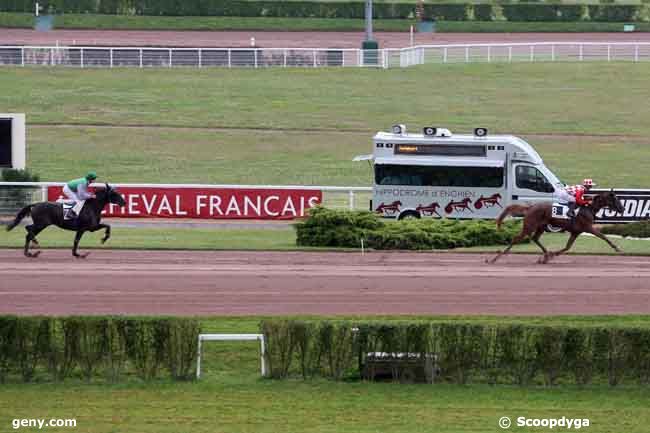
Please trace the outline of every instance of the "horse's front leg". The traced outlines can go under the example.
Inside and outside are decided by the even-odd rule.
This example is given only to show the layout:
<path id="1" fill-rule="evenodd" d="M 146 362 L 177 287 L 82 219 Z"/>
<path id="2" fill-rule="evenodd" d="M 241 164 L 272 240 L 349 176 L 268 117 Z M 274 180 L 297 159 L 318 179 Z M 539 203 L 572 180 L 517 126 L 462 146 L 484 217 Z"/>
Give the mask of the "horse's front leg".
<path id="1" fill-rule="evenodd" d="M 601 239 L 608 243 L 608 245 L 616 251 L 616 252 L 621 253 L 623 252 L 620 248 L 611 241 L 603 234 L 598 230 L 593 227 L 592 226 L 588 232 Z"/>
<path id="2" fill-rule="evenodd" d="M 94 232 L 101 229 L 105 229 L 105 234 L 103 238 L 101 239 L 101 243 L 103 244 L 110 238 L 111 232 L 111 226 L 106 224 L 98 224 L 97 226 L 92 229 L 91 228 L 91 232 Z"/>
<path id="3" fill-rule="evenodd" d="M 72 253 L 74 257 L 79 258 L 85 258 L 87 257 L 89 253 L 82 254 L 78 254 L 78 247 L 80 240 L 84 233 L 85 232 L 81 230 L 76 232 L 76 235 L 74 241 L 73 249 Z"/>

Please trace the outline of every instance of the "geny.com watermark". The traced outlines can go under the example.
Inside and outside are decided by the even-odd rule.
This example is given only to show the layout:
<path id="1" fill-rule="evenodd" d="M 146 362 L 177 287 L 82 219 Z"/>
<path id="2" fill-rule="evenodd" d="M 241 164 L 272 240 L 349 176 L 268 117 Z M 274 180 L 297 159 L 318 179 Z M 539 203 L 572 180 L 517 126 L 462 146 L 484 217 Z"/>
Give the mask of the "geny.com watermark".
<path id="1" fill-rule="evenodd" d="M 12 426 L 14 430 L 20 429 L 22 427 L 37 427 L 39 430 L 45 427 L 76 427 L 76 419 L 12 419 Z"/>
<path id="2" fill-rule="evenodd" d="M 528 418 L 521 416 L 516 418 L 515 425 L 519 427 L 543 427 L 552 429 L 557 427 L 567 429 L 580 429 L 584 427 L 589 427 L 590 423 L 589 419 L 571 418 L 564 417 L 558 418 Z M 512 422 L 510 418 L 504 416 L 499 419 L 499 426 L 503 429 L 507 429 L 512 426 Z"/>

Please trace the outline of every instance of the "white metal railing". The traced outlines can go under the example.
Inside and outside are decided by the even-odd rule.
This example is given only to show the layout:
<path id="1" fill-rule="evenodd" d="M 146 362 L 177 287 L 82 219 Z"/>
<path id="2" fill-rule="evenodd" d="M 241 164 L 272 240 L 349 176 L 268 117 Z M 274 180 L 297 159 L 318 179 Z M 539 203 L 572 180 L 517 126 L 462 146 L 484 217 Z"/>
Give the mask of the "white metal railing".
<path id="1" fill-rule="evenodd" d="M 385 67 L 405 67 L 430 63 L 484 63 L 499 62 L 503 63 L 522 62 L 540 62 L 627 61 L 631 62 L 650 61 L 650 42 L 535 42 L 534 43 L 462 44 L 434 45 L 424 45 L 398 49 L 386 49 L 384 62 Z"/>
<path id="2" fill-rule="evenodd" d="M 212 67 L 236 68 L 241 67 L 257 68 L 280 67 L 379 67 L 383 68 L 406 67 L 428 63 L 514 62 L 623 61 L 637 62 L 650 60 L 650 42 L 532 42 L 520 43 L 421 45 L 398 49 L 369 50 L 329 48 L 206 48 L 75 46 L 0 46 L 0 65 L 29 66 L 67 66 L 85 68 L 140 67 L 193 67 L 197 68 Z"/>
<path id="3" fill-rule="evenodd" d="M 134 47 L 66 46 L 0 46 L 0 65 L 29 66 L 67 66 L 84 68 L 101 67 L 109 68 L 118 67 L 193 67 L 197 68 L 212 67 L 224 67 L 228 68 L 241 67 L 259 68 L 274 67 L 383 67 L 383 50 L 370 50 L 329 48 L 188 48 Z"/>
<path id="4" fill-rule="evenodd" d="M 323 204 L 330 208 L 367 209 L 366 205 L 369 201 L 373 187 L 333 186 L 276 185 L 238 185 L 216 184 L 162 184 L 140 183 L 119 183 L 110 185 L 117 187 L 144 188 L 203 188 L 244 189 L 268 189 L 291 190 L 319 190 L 323 192 Z M 64 186 L 63 182 L 0 182 L 0 215 L 8 215 L 14 213 L 26 202 L 46 201 L 48 197 L 46 189 L 50 186 Z M 13 205 L 7 198 L 7 192 L 13 192 L 16 201 Z M 104 185 L 100 181 L 99 185 Z"/>

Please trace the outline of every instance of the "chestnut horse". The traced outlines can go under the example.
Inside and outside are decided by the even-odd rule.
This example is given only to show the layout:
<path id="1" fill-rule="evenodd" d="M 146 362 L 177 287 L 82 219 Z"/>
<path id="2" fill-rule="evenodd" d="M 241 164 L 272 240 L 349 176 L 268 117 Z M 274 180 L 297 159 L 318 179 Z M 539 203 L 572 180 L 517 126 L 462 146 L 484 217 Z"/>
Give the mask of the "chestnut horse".
<path id="1" fill-rule="evenodd" d="M 508 246 L 494 257 L 486 262 L 493 263 L 501 256 L 508 253 L 513 245 L 529 237 L 540 247 L 545 255 L 539 259 L 539 263 L 546 263 L 553 257 L 566 253 L 572 246 L 578 236 L 583 233 L 590 233 L 606 242 L 617 252 L 623 252 L 597 229 L 593 227 L 595 216 L 601 209 L 607 208 L 623 213 L 623 206 L 613 191 L 608 191 L 596 195 L 590 205 L 581 207 L 579 213 L 573 220 L 552 218 L 552 203 L 540 203 L 533 205 L 511 205 L 506 207 L 495 221 L 499 229 L 503 221 L 510 214 L 524 215 L 522 231 L 513 238 Z M 548 225 L 562 228 L 571 235 L 564 249 L 554 252 L 546 250 L 539 240 Z"/>

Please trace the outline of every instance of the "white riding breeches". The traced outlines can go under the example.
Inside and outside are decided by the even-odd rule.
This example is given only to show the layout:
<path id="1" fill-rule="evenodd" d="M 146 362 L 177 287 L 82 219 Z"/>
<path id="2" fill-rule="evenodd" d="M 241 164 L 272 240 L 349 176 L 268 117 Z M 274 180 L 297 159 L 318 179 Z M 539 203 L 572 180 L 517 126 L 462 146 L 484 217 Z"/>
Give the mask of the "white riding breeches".
<path id="1" fill-rule="evenodd" d="M 561 203 L 575 203 L 576 201 L 575 197 L 564 190 L 560 190 L 556 192 L 555 197 L 556 200 Z"/>
<path id="2" fill-rule="evenodd" d="M 84 201 L 80 199 L 80 197 L 66 185 L 63 188 L 63 192 L 65 196 L 69 199 L 74 201 L 75 203 L 73 209 L 74 212 L 78 215 L 80 214 L 81 210 L 83 207 Z"/>
<path id="3" fill-rule="evenodd" d="M 73 200 L 76 202 L 80 201 L 80 199 L 75 192 L 71 190 L 68 186 L 69 185 L 65 185 L 63 188 L 63 192 L 65 196 L 71 200 Z"/>

